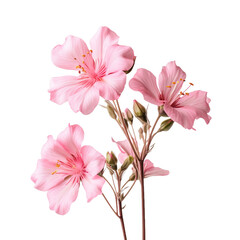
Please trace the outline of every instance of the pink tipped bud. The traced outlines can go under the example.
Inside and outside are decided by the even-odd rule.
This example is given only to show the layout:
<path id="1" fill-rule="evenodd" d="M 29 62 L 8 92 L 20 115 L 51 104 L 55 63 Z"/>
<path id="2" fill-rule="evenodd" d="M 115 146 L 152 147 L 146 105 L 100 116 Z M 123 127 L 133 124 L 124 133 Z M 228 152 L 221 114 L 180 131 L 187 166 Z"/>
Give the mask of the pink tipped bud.
<path id="1" fill-rule="evenodd" d="M 133 115 L 129 109 L 127 107 L 125 110 L 125 115 L 126 119 L 130 122 L 131 125 L 133 121 Z"/>
<path id="2" fill-rule="evenodd" d="M 142 123 L 146 123 L 147 121 L 147 113 L 145 107 L 135 100 L 133 102 L 133 108 L 134 114 Z"/>
<path id="3" fill-rule="evenodd" d="M 106 157 L 106 162 L 113 170 L 117 170 L 117 159 L 114 153 L 113 152 L 109 153 L 111 152 L 107 152 Z"/>

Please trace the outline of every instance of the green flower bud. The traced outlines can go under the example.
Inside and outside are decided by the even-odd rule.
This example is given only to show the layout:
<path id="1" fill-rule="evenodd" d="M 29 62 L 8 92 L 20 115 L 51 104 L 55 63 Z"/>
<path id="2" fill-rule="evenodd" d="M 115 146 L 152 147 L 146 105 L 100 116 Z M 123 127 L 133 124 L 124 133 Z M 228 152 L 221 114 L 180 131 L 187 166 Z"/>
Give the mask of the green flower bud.
<path id="1" fill-rule="evenodd" d="M 170 130 L 170 129 L 173 125 L 174 121 L 172 119 L 168 119 L 162 122 L 160 127 L 158 131 L 159 132 L 166 131 Z"/>
<path id="2" fill-rule="evenodd" d="M 146 123 L 147 121 L 147 113 L 145 107 L 135 100 L 133 102 L 133 108 L 134 114 L 142 123 Z"/>
<path id="3" fill-rule="evenodd" d="M 110 105 L 108 103 L 107 108 L 108 112 L 111 117 L 111 118 L 116 119 L 116 114 L 114 108 Z"/>
<path id="4" fill-rule="evenodd" d="M 113 170 L 117 170 L 117 159 L 114 153 L 112 151 L 111 153 L 107 152 L 106 157 L 106 162 Z"/>
<path id="5" fill-rule="evenodd" d="M 129 176 L 129 181 L 134 181 L 136 176 L 135 173 L 132 173 L 130 177 Z"/>
<path id="6" fill-rule="evenodd" d="M 123 163 L 120 169 L 120 172 L 122 172 L 126 170 L 129 166 L 131 163 L 132 165 L 132 163 L 134 159 L 132 156 L 128 156 Z"/>

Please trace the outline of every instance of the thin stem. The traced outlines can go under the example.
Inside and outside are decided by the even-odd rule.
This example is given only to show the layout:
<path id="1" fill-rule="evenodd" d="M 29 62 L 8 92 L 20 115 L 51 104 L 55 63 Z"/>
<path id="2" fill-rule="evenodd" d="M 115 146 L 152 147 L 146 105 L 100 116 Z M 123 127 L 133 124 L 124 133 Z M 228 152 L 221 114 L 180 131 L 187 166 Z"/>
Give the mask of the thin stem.
<path id="1" fill-rule="evenodd" d="M 104 179 L 108 184 L 111 188 L 115 196 L 116 196 L 116 193 L 112 186 L 107 179 L 103 176 L 101 177 L 104 178 Z"/>
<path id="2" fill-rule="evenodd" d="M 119 216 L 122 228 L 124 240 L 127 240 L 127 237 L 125 227 L 123 216 L 122 210 L 122 206 L 121 191 L 121 179 L 119 175 L 117 173 L 118 187 L 118 200 L 119 212 Z"/>
<path id="3" fill-rule="evenodd" d="M 140 177 L 141 191 L 142 207 L 142 240 L 145 240 L 146 239 L 146 235 L 145 220 L 145 203 L 144 186 L 144 176 L 143 163 L 145 162 L 141 161 L 139 162 L 140 168 Z"/>
<path id="4" fill-rule="evenodd" d="M 128 133 L 127 126 L 126 127 L 125 122 L 123 118 L 119 103 L 118 104 L 118 100 L 116 100 L 117 105 L 118 109 L 119 116 L 123 125 L 125 131 L 124 132 L 128 140 L 135 155 L 138 160 L 139 158 L 139 157 L 131 140 Z"/>
<path id="5" fill-rule="evenodd" d="M 117 217 L 120 217 L 117 213 L 113 208 L 109 202 L 104 194 L 102 192 L 102 195 L 111 209 L 115 214 Z"/>
<path id="6" fill-rule="evenodd" d="M 132 185 L 124 197 L 124 199 L 125 199 L 132 189 L 135 184 L 137 179 L 135 177 L 135 179 Z"/>

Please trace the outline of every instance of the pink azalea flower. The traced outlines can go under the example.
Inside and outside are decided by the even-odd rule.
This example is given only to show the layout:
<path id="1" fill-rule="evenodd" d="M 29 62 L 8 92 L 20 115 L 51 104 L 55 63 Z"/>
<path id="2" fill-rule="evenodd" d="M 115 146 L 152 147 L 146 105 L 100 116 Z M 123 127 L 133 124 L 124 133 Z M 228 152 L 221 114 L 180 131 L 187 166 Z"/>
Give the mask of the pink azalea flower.
<path id="1" fill-rule="evenodd" d="M 154 167 L 154 165 L 150 160 L 146 159 L 145 158 L 143 167 L 144 169 L 144 176 L 145 178 L 153 176 L 165 176 L 169 174 L 169 171 L 167 170 L 162 169 L 158 167 Z M 114 141 L 114 139 L 111 140 L 116 143 L 120 151 L 118 158 L 121 163 L 123 163 L 125 159 L 129 156 L 135 156 L 129 143 L 128 140 L 122 141 Z"/>
<path id="2" fill-rule="evenodd" d="M 102 193 L 102 188 L 105 181 L 103 178 L 97 175 L 102 169 L 105 163 L 105 158 L 91 146 L 82 146 L 82 142 L 84 137 L 84 133 L 81 127 L 77 125 L 69 125 L 64 131 L 59 134 L 55 141 L 52 136 L 49 136 L 47 141 L 42 149 L 41 158 L 38 162 L 37 167 L 31 179 L 35 183 L 35 187 L 39 190 L 44 191 L 48 191 L 48 198 L 51 210 L 53 210 L 59 214 L 65 214 L 69 211 L 71 203 L 75 201 L 78 194 L 80 183 L 81 181 L 86 193 L 88 203 L 89 202 L 98 195 Z"/>
<path id="3" fill-rule="evenodd" d="M 88 114 L 92 112 L 99 102 L 99 96 L 100 96 L 107 100 L 115 100 L 119 98 L 124 88 L 126 81 L 126 74 L 123 72 L 130 69 L 133 65 L 135 56 L 132 49 L 127 46 L 118 45 L 118 41 L 119 37 L 107 27 L 101 27 L 91 40 L 90 45 L 92 50 L 89 50 L 86 44 L 82 39 L 72 36 L 67 37 L 63 45 L 57 45 L 52 51 L 52 62 L 58 67 L 70 70 L 77 70 L 80 74 L 77 76 L 65 76 L 52 78 L 49 91 L 51 100 L 56 103 L 61 104 L 68 101 L 73 111 L 76 112 L 80 111 L 84 114 Z"/>
<path id="4" fill-rule="evenodd" d="M 186 76 L 185 72 L 172 61 L 162 68 L 162 71 L 159 76 L 158 83 L 158 88 L 156 82 L 156 77 L 149 71 L 145 69 L 138 69 L 136 74 L 134 76 L 130 81 L 129 86 L 134 90 L 139 91 L 142 93 L 145 100 L 151 103 L 159 106 L 164 105 L 164 110 L 169 117 L 174 121 L 179 123 L 185 128 L 192 130 L 195 119 L 203 118 L 208 125 L 211 118 L 207 113 L 210 111 L 209 104 L 210 100 L 207 96 L 207 92 L 201 91 L 195 91 L 188 93 L 186 91 L 192 84 L 184 91 L 181 91 L 181 89 L 185 80 Z"/>

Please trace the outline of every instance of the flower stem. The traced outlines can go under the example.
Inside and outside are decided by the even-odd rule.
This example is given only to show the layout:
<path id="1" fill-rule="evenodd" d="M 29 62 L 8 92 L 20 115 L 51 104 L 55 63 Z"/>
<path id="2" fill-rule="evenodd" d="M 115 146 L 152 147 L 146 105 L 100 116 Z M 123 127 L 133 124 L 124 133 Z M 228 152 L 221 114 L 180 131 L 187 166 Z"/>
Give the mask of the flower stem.
<path id="1" fill-rule="evenodd" d="M 142 240 L 145 240 L 146 239 L 146 235 L 145 218 L 145 202 L 144 185 L 144 176 L 143 161 L 139 161 L 140 171 L 140 176 L 141 192 L 142 208 Z"/>
<path id="2" fill-rule="evenodd" d="M 118 200 L 119 206 L 119 216 L 122 228 L 124 240 L 127 240 L 127 237 L 125 227 L 123 216 L 122 211 L 122 203 L 120 199 Z"/>

